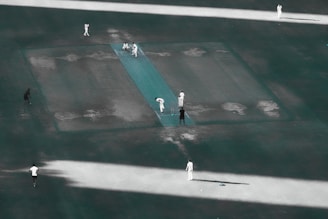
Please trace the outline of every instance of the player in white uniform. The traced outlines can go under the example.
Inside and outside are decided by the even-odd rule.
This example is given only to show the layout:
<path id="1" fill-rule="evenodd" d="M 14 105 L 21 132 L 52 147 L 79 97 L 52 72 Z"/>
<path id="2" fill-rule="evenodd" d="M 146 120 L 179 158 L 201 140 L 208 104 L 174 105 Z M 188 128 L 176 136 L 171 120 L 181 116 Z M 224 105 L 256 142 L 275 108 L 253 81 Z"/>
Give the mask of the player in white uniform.
<path id="1" fill-rule="evenodd" d="M 165 102 L 163 98 L 156 97 L 155 100 L 155 101 L 159 103 L 160 112 L 163 113 L 163 112 L 165 108 L 164 104 Z"/>
<path id="2" fill-rule="evenodd" d="M 82 35 L 86 36 L 90 36 L 89 33 L 89 26 L 91 26 L 87 23 L 85 24 L 84 25 L 84 34 Z"/>
<path id="3" fill-rule="evenodd" d="M 138 47 L 133 41 L 132 48 L 132 55 L 136 57 L 137 57 L 138 53 Z"/>
<path id="4" fill-rule="evenodd" d="M 277 16 L 279 20 L 281 18 L 282 10 L 282 5 L 278 4 L 277 7 Z"/>
<path id="5" fill-rule="evenodd" d="M 193 178 L 193 164 L 192 160 L 189 159 L 186 167 L 186 171 L 188 172 L 188 178 L 187 178 L 190 182 Z"/>
<path id="6" fill-rule="evenodd" d="M 185 95 L 183 90 L 181 90 L 178 97 L 178 104 L 179 108 L 182 108 L 184 105 L 184 97 Z"/>
<path id="7" fill-rule="evenodd" d="M 125 51 L 129 50 L 130 47 L 128 43 L 126 42 L 124 42 L 122 48 L 122 50 L 126 50 Z"/>
<path id="8" fill-rule="evenodd" d="M 39 171 L 38 166 L 37 168 L 35 164 L 33 164 L 31 168 L 29 169 L 29 173 L 30 171 L 32 175 L 33 187 L 36 187 L 36 183 L 38 174 L 38 169 Z"/>

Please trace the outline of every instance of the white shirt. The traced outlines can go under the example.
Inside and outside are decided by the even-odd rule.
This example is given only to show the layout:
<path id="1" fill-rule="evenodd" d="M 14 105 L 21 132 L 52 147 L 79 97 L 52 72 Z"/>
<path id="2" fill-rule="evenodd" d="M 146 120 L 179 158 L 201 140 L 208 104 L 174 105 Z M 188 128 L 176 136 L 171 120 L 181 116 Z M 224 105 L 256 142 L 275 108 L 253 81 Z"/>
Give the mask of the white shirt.
<path id="1" fill-rule="evenodd" d="M 184 102 L 184 98 L 180 96 L 178 98 L 178 105 L 179 107 L 183 107 L 184 103 L 182 102 Z"/>
<path id="2" fill-rule="evenodd" d="M 187 164 L 186 169 L 188 172 L 194 171 L 193 170 L 193 163 L 189 161 Z"/>
<path id="3" fill-rule="evenodd" d="M 183 99 L 185 95 L 183 91 L 182 90 L 179 94 L 179 98 L 180 97 Z"/>
<path id="4" fill-rule="evenodd" d="M 132 47 L 132 56 L 133 54 L 136 58 L 137 56 L 138 51 L 137 53 L 138 48 L 136 44 L 133 44 Z"/>
<path id="5" fill-rule="evenodd" d="M 277 11 L 280 12 L 282 11 L 282 6 L 280 5 L 277 6 Z"/>
<path id="6" fill-rule="evenodd" d="M 160 98 L 156 98 L 156 101 L 160 103 L 160 104 L 164 104 L 165 100 L 164 102 L 164 99 Z"/>
<path id="7" fill-rule="evenodd" d="M 32 173 L 32 176 L 37 176 L 38 168 L 39 167 L 33 166 L 30 168 L 30 172 Z"/>

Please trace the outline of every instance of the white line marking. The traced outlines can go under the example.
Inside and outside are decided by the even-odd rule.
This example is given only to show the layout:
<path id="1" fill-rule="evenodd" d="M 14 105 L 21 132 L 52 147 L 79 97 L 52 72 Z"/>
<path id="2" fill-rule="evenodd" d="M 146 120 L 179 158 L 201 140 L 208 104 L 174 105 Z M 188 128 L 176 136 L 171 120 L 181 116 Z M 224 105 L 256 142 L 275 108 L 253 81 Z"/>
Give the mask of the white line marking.
<path id="1" fill-rule="evenodd" d="M 124 165 L 117 164 L 58 160 L 56 161 L 48 161 L 45 166 L 40 168 L 40 174 L 65 178 L 68 182 L 70 186 L 76 187 L 106 190 L 132 192 L 196 198 L 261 203 L 277 205 L 297 206 L 321 208 L 328 209 L 328 182 L 326 181 L 296 179 L 264 176 L 224 173 L 201 171 L 195 171 L 194 178 L 199 179 L 191 182 L 187 180 L 187 174 L 184 170 L 184 162 L 180 170 Z"/>
<path id="2" fill-rule="evenodd" d="M 156 114 L 159 120 L 161 120 L 161 115 L 159 115 L 157 111 L 154 111 Z"/>
<path id="3" fill-rule="evenodd" d="M 166 5 L 138 4 L 122 3 L 87 1 L 57 0 L 44 0 L 40 1 L 30 0 L 0 0 L 0 5 L 33 7 L 46 8 L 68 9 L 77 10 L 98 11 L 117 12 L 130 13 L 149 14 L 162 15 L 183 16 L 202 17 L 223 18 L 234 19 L 253 20 L 277 22 L 299 23 L 328 25 L 328 17 L 327 15 L 283 12 L 281 19 L 277 19 L 277 13 L 275 9 L 275 5 L 273 5 L 273 11 L 250 10 L 242 9 L 215 8 L 205 7 L 180 6 Z"/>

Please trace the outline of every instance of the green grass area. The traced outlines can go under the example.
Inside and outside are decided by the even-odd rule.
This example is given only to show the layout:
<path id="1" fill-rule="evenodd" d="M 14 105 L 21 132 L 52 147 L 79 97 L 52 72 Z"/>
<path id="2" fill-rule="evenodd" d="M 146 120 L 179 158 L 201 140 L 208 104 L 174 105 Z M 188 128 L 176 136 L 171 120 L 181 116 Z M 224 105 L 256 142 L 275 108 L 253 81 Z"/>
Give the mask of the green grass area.
<path id="1" fill-rule="evenodd" d="M 53 117 L 58 130 L 63 131 L 102 130 L 111 129 L 117 129 L 139 127 L 144 127 L 156 125 L 156 118 L 135 88 L 134 84 L 125 73 L 118 59 L 109 46 L 105 45 L 95 45 L 93 46 L 67 47 L 30 49 L 25 51 L 26 57 L 31 67 L 31 71 L 37 82 L 44 97 L 44 103 L 45 107 Z"/>
<path id="2" fill-rule="evenodd" d="M 68 10 L 7 7 L 0 6 L 0 180 L 0 218 L 8 219 L 33 218 L 164 218 L 241 218 L 320 219 L 327 218 L 328 209 L 235 201 L 203 199 L 73 187 L 70 181 L 42 171 L 43 165 L 48 161 L 67 160 L 184 170 L 187 159 L 192 157 L 196 171 L 206 171 L 255 175 L 327 182 L 328 178 L 326 168 L 328 164 L 327 89 L 327 64 L 328 50 L 327 27 L 318 25 L 289 24 L 254 21 L 127 14 Z M 152 97 L 153 91 L 146 98 L 130 75 L 134 70 L 136 60 L 127 60 L 129 71 L 110 46 L 119 44 L 125 41 L 134 41 L 138 43 L 145 55 L 138 71 L 149 70 L 163 86 L 164 91 L 170 93 L 169 99 L 175 100 L 178 90 L 185 89 L 186 110 L 196 125 L 191 126 L 163 127 L 153 110 L 159 107 Z M 178 1 L 177 4 L 256 9 L 274 10 L 277 2 L 243 1 Z M 303 1 L 282 3 L 286 11 L 314 13 L 324 13 L 327 9 L 323 0 L 307 2 Z M 280 117 L 270 117 L 256 107 L 258 102 L 265 99 L 274 101 L 279 107 Z M 34 190 L 28 170 L 34 161 L 40 168 L 39 186 Z M 23 94 L 27 87 L 32 88 L 32 106 L 24 105 Z M 84 21 L 90 21 L 91 38 L 82 37 Z M 221 105 L 228 102 L 242 104 L 229 106 L 236 110 L 228 111 Z M 241 105 L 246 106 L 245 115 L 238 114 Z M 197 58 L 189 54 L 203 54 Z M 146 1 L 151 4 L 160 1 Z M 112 173 L 102 172 L 110 177 Z"/>
<path id="3" fill-rule="evenodd" d="M 142 45 L 145 53 L 161 73 L 166 81 L 174 88 L 176 94 L 180 90 L 184 90 L 186 95 L 185 100 L 185 109 L 193 118 L 199 124 L 208 124 L 238 122 L 253 122 L 287 120 L 290 118 L 288 112 L 280 101 L 252 71 L 231 48 L 224 44 L 219 42 L 188 42 L 182 43 L 176 42 L 163 44 L 153 43 L 145 43 Z"/>

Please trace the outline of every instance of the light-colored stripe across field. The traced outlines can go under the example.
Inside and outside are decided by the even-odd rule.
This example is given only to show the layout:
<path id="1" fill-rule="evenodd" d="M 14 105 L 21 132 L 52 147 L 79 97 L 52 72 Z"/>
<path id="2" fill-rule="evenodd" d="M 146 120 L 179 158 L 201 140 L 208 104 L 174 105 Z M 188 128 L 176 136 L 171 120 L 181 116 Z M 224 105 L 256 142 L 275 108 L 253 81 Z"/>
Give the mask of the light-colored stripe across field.
<path id="1" fill-rule="evenodd" d="M 76 187 L 127 192 L 146 193 L 150 194 L 209 199 L 236 201 L 278 205 L 297 206 L 321 208 L 328 208 L 328 182 L 322 181 L 295 179 L 250 175 L 196 171 L 194 174 L 195 181 L 187 181 L 187 174 L 184 170 L 184 166 L 179 170 L 125 165 L 104 163 L 69 161 L 62 161 L 58 160 L 46 162 L 45 166 L 40 168 L 40 174 L 56 177 L 62 177 L 66 179 L 70 186 Z M 42 184 L 41 177 L 39 184 Z"/>
<path id="2" fill-rule="evenodd" d="M 40 1 L 32 0 L 0 0 L 0 5 L 33 7 L 46 8 L 69 9 L 77 10 L 100 11 L 147 14 L 163 15 L 182 16 L 202 17 L 223 18 L 231 19 L 254 20 L 263 21 L 280 22 L 299 23 L 328 25 L 328 15 L 297 13 L 288 13 L 283 11 L 281 19 L 277 19 L 277 12 L 275 11 L 276 5 L 272 5 L 272 11 L 251 10 L 241 9 L 216 8 L 204 7 L 181 6 L 165 5 L 140 4 L 120 3 L 107 2 L 87 1 L 57 0 L 44 0 Z"/>

